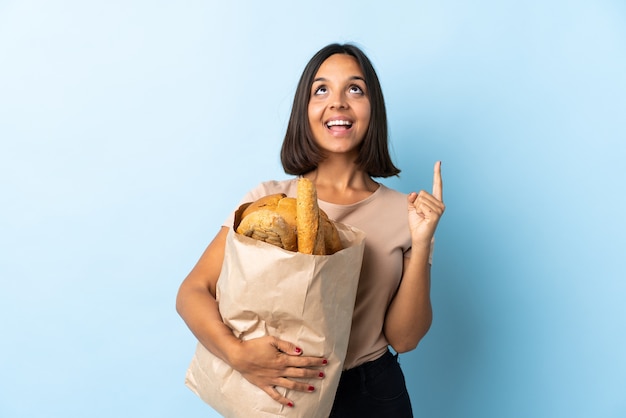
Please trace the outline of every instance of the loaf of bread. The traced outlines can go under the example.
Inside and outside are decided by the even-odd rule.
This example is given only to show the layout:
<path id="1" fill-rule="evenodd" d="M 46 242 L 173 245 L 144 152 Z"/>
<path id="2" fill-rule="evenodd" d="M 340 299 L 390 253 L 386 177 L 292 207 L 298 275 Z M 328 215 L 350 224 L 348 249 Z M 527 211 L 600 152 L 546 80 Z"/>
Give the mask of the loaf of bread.
<path id="1" fill-rule="evenodd" d="M 323 255 L 331 255 L 343 248 L 335 225 L 318 206 L 315 185 L 309 180 L 301 177 L 298 181 L 296 198 L 288 197 L 284 194 L 275 194 L 266 196 L 241 206 L 235 216 L 235 227 L 237 233 L 272 244 L 290 251 L 297 251 L 304 254 Z"/>

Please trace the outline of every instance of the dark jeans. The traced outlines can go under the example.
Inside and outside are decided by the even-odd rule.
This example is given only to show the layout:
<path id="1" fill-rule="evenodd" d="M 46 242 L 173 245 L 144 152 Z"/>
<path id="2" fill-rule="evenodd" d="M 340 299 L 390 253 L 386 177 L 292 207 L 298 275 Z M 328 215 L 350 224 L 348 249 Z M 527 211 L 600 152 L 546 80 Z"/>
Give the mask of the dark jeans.
<path id="1" fill-rule="evenodd" d="M 412 410 L 403 373 L 398 362 L 397 356 L 388 351 L 381 358 L 342 372 L 330 418 L 413 418 Z"/>

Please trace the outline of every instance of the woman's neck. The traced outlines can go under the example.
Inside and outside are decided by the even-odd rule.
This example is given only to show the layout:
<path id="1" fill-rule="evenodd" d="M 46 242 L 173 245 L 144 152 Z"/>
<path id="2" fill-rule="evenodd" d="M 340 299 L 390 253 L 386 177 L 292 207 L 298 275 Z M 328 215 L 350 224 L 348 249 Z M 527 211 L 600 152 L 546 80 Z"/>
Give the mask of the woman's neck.
<path id="1" fill-rule="evenodd" d="M 304 175 L 312 181 L 316 186 L 318 198 L 326 202 L 338 204 L 350 204 L 358 202 L 368 197 L 378 189 L 379 185 L 365 172 L 352 163 L 347 164 L 333 163 L 326 161 L 320 164 L 316 169 Z"/>

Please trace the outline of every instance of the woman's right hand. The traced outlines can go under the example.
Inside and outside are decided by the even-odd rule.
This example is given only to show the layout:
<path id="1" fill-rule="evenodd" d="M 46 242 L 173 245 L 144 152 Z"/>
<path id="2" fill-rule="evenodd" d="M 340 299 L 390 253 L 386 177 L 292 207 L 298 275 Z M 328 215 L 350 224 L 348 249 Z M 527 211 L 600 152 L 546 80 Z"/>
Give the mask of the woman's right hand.
<path id="1" fill-rule="evenodd" d="M 293 401 L 285 397 L 276 387 L 311 393 L 315 390 L 315 386 L 295 379 L 323 379 L 325 375 L 322 369 L 328 361 L 323 358 L 305 356 L 300 348 L 291 343 L 269 336 L 241 341 L 238 347 L 229 354 L 229 363 L 236 370 L 241 373 L 244 378 L 267 393 L 274 400 L 286 406 L 294 406 Z"/>

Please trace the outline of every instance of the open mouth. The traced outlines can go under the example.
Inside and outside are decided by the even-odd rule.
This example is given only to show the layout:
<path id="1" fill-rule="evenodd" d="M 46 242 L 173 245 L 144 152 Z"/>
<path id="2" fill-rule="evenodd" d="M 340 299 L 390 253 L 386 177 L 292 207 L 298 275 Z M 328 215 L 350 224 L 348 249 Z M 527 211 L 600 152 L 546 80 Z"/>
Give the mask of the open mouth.
<path id="1" fill-rule="evenodd" d="M 326 127 L 330 130 L 335 131 L 343 131 L 347 130 L 351 128 L 353 124 L 352 121 L 346 120 L 332 120 L 326 123 Z"/>

